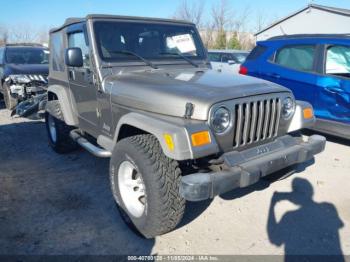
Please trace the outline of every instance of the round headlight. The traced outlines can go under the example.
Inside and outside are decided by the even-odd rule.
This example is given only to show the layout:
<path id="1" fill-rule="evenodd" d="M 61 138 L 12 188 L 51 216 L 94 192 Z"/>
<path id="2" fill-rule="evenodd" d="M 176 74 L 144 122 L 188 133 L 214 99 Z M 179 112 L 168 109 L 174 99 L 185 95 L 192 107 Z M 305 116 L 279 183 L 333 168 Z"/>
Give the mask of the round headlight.
<path id="1" fill-rule="evenodd" d="M 293 116 L 295 109 L 295 104 L 293 99 L 289 97 L 288 97 L 284 99 L 282 105 L 282 114 L 283 118 L 287 120 L 291 118 Z"/>
<path id="2" fill-rule="evenodd" d="M 211 117 L 211 126 L 216 133 L 222 133 L 226 131 L 229 128 L 231 120 L 231 115 L 229 110 L 224 107 L 220 107 L 214 111 Z"/>

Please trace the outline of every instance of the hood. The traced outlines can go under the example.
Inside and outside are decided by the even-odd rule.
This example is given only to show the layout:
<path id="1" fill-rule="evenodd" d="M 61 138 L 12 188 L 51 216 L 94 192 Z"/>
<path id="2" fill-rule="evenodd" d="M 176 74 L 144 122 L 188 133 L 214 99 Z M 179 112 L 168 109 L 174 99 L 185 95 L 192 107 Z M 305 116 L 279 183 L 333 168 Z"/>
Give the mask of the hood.
<path id="1" fill-rule="evenodd" d="M 48 75 L 49 71 L 49 67 L 48 64 L 7 64 L 6 67 L 6 72 L 4 72 L 8 75 L 16 74 L 33 75 Z"/>
<path id="2" fill-rule="evenodd" d="M 191 102 L 194 106 L 192 119 L 203 120 L 207 120 L 208 114 L 211 107 L 215 104 L 224 101 L 239 98 L 263 94 L 282 92 L 290 92 L 289 90 L 273 83 L 251 77 L 224 73 L 209 69 L 197 69 L 169 70 L 158 70 L 137 72 L 121 73 L 112 76 L 108 76 L 103 82 L 105 90 L 111 94 L 111 102 L 117 104 L 142 110 L 171 116 L 182 117 L 185 115 L 186 104 Z"/>

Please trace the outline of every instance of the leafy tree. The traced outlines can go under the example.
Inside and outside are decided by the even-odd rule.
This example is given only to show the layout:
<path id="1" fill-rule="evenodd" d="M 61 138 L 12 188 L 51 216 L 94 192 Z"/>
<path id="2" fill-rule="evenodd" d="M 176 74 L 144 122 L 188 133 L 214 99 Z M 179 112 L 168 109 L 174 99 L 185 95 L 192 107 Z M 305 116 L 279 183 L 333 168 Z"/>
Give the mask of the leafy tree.
<path id="1" fill-rule="evenodd" d="M 231 49 L 242 49 L 242 47 L 236 36 L 232 36 L 230 40 L 229 39 L 228 48 Z"/>

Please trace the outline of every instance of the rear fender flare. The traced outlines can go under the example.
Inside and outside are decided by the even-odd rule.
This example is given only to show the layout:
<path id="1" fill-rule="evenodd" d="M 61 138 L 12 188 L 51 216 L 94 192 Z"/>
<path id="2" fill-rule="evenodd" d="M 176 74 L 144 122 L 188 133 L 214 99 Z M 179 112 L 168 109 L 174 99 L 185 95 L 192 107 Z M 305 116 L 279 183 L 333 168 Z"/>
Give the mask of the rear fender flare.
<path id="1" fill-rule="evenodd" d="M 48 101 L 52 100 L 50 93 L 55 95 L 58 99 L 64 120 L 67 125 L 76 126 L 78 125 L 78 119 L 76 113 L 75 113 L 71 103 L 71 96 L 70 91 L 66 88 L 62 86 L 58 85 L 50 85 L 48 89 L 48 97 L 49 97 Z"/>

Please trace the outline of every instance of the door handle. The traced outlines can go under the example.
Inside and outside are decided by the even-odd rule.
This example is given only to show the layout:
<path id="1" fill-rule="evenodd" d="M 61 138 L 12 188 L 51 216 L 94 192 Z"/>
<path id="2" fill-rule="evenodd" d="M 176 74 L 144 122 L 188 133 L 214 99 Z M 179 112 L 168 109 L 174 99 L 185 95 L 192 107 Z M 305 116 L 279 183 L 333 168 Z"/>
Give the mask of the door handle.
<path id="1" fill-rule="evenodd" d="M 344 91 L 340 88 L 335 86 L 327 86 L 329 87 L 325 87 L 325 90 L 330 93 L 334 94 L 338 94 L 343 92 Z"/>
<path id="2" fill-rule="evenodd" d="M 282 77 L 278 74 L 276 73 L 267 73 L 266 75 L 269 77 L 273 77 L 279 79 Z"/>

